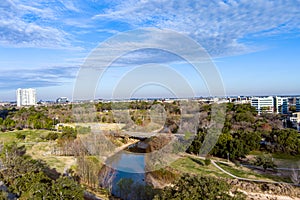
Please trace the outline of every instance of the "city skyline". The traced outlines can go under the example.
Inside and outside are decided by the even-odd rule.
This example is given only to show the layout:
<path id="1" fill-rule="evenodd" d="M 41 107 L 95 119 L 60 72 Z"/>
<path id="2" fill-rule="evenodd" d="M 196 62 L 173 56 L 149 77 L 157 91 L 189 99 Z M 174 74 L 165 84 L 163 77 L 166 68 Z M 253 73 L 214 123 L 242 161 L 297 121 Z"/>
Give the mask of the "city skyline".
<path id="1" fill-rule="evenodd" d="M 71 100 L 75 81 L 78 71 L 91 51 L 101 43 L 117 34 L 139 28 L 152 27 L 162 29 L 170 29 L 186 35 L 200 44 L 210 55 L 223 81 L 226 95 L 300 95 L 299 63 L 300 47 L 300 2 L 295 0 L 287 1 L 259 1 L 255 2 L 243 1 L 189 1 L 185 2 L 173 1 L 169 2 L 161 1 L 88 1 L 65 1 L 61 0 L 28 2 L 21 0 L 5 0 L 0 3 L 0 101 L 14 101 L 16 88 L 36 88 L 38 100 L 54 100 L 60 96 L 66 96 Z M 122 59 L 106 74 L 104 88 L 97 91 L 96 98 L 105 97 L 105 92 L 112 89 L 108 85 L 113 85 L 128 67 L 140 65 L 152 61 L 173 67 L 183 76 L 190 81 L 199 96 L 207 94 L 203 83 L 187 65 L 179 62 L 174 62 L 174 56 L 169 54 L 157 54 L 157 52 L 136 52 Z M 165 90 L 149 87 L 137 94 L 147 97 L 148 91 L 160 91 L 149 95 L 167 95 Z M 139 59 L 143 59 L 142 64 Z"/>

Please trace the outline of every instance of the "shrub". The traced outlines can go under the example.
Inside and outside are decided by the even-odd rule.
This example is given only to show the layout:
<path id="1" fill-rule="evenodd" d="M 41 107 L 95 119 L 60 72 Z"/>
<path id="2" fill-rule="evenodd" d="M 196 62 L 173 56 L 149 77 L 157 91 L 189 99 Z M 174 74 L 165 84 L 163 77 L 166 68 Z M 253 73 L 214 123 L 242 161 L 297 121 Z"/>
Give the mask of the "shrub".
<path id="1" fill-rule="evenodd" d="M 16 135 L 16 138 L 19 139 L 24 140 L 26 137 L 26 135 L 22 133 L 18 132 Z"/>
<path id="2" fill-rule="evenodd" d="M 206 166 L 210 165 L 211 164 L 211 160 L 208 158 L 206 158 L 204 162 Z"/>

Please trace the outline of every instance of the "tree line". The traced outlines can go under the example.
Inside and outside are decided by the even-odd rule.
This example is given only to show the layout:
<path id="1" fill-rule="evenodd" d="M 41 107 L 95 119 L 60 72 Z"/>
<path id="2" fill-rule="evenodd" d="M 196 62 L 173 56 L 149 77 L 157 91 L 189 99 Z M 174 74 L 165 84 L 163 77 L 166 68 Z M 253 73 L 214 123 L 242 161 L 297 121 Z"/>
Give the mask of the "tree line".
<path id="1" fill-rule="evenodd" d="M 236 104 L 228 103 L 227 106 L 226 116 L 224 126 L 216 144 L 210 153 L 212 155 L 224 158 L 229 158 L 233 160 L 243 158 L 251 152 L 249 151 L 258 150 L 265 151 L 271 153 L 282 153 L 292 155 L 300 155 L 300 140 L 298 132 L 293 129 L 283 129 L 279 115 L 269 114 L 258 116 L 255 108 L 248 104 Z M 207 114 L 201 116 L 203 117 L 200 122 L 198 133 L 191 145 L 186 152 L 191 153 L 198 154 L 206 135 L 207 135 L 208 130 L 207 126 L 202 123 L 210 120 L 210 105 L 205 105 L 204 109 L 206 110 Z"/>

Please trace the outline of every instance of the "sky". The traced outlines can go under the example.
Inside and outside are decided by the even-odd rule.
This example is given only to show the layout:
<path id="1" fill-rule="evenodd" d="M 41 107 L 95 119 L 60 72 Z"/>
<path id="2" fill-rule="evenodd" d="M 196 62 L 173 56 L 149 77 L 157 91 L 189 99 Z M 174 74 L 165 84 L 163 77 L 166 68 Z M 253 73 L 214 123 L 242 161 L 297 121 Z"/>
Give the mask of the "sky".
<path id="1" fill-rule="evenodd" d="M 131 31 L 139 38 L 143 34 L 148 37 L 147 42 L 151 41 L 153 48 L 141 49 L 130 51 L 114 60 L 92 87 L 96 84 L 96 88 L 92 88 L 95 98 L 111 98 L 118 91 L 124 92 L 131 97 L 170 97 L 195 95 L 202 96 L 214 94 L 212 83 L 206 79 L 221 81 L 225 95 L 300 95 L 300 67 L 299 63 L 300 47 L 300 0 L 257 0 L 253 1 L 245 0 L 188 0 L 184 1 L 176 0 L 129 0 L 125 1 L 117 0 L 38 0 L 34 1 L 20 0 L 0 0 L 0 101 L 14 101 L 16 88 L 36 88 L 38 100 L 54 100 L 61 96 L 65 96 L 72 100 L 81 69 L 86 67 L 96 51 L 110 42 L 123 47 L 113 46 L 106 47 L 107 55 L 98 55 L 107 58 L 116 52 L 136 43 L 134 35 L 117 43 L 118 35 L 124 35 Z M 198 62 L 212 62 L 218 74 L 204 76 L 193 68 L 192 64 L 173 51 L 184 49 L 186 54 L 193 53 L 184 37 L 188 38 L 197 43 L 207 54 L 207 58 Z M 158 34 L 153 30 L 168 30 L 170 34 Z M 191 93 L 184 93 L 189 90 L 183 87 L 192 87 Z M 154 47 L 168 47 L 168 51 Z M 134 30 L 147 29 L 146 33 Z M 98 62 L 97 68 L 105 68 Z M 87 76 L 85 82 L 93 81 Z M 139 82 L 139 78 L 147 82 Z M 101 73 L 96 70 L 91 73 Z"/>

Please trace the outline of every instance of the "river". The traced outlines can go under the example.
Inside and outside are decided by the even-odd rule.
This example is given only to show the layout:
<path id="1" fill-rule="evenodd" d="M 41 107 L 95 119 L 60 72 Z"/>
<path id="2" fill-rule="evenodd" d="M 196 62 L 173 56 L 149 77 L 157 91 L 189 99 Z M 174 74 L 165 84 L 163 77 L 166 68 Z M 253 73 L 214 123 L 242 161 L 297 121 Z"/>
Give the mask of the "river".
<path id="1" fill-rule="evenodd" d="M 112 156 L 106 160 L 106 166 L 110 168 L 114 169 L 114 174 L 112 180 L 111 191 L 114 196 L 120 197 L 125 200 L 130 199 L 140 199 L 140 195 L 145 195 L 142 190 L 148 187 L 145 180 L 146 176 L 145 169 L 145 154 L 141 153 L 130 152 L 130 147 L 125 150 L 119 152 Z M 143 196 L 143 199 L 148 199 L 144 196 Z M 138 145 L 138 143 L 135 144 Z M 136 145 L 135 148 L 136 151 Z M 133 147 L 135 146 L 130 146 Z"/>

